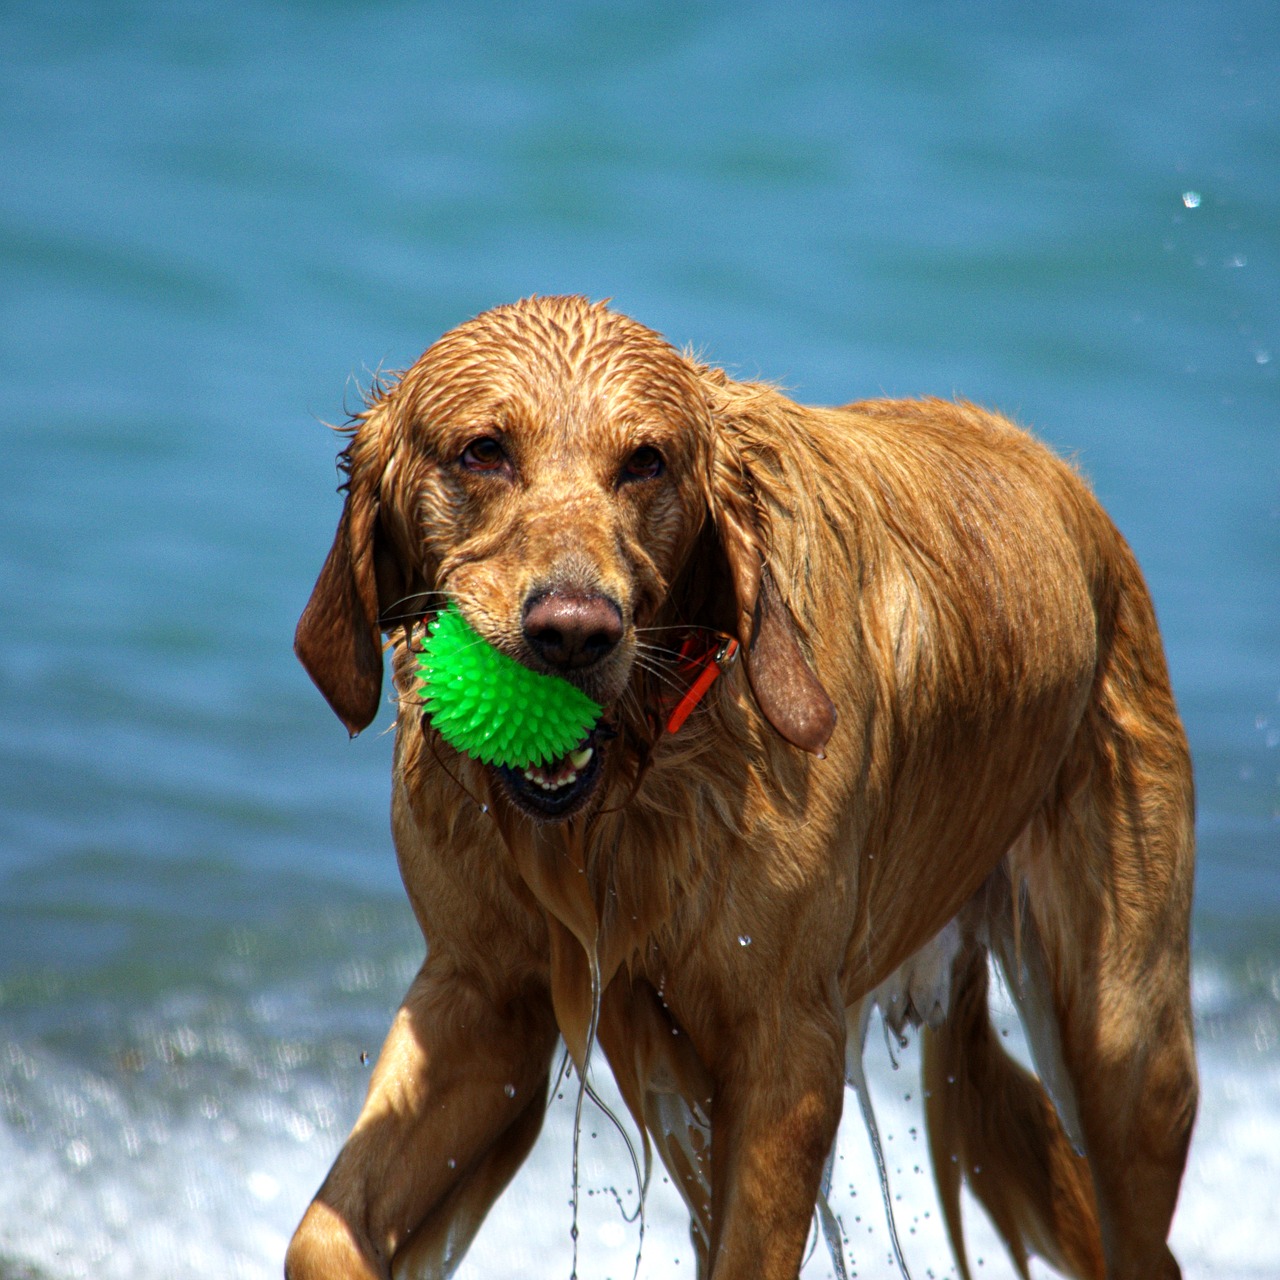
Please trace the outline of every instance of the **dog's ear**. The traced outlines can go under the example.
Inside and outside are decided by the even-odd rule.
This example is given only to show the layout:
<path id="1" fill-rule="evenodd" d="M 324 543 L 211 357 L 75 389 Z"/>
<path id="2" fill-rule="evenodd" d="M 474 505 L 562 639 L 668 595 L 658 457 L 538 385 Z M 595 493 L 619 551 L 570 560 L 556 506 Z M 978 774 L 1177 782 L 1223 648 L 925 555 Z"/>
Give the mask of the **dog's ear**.
<path id="1" fill-rule="evenodd" d="M 771 572 L 768 561 L 766 524 L 748 466 L 722 438 L 714 441 L 709 476 L 709 506 L 717 538 L 726 560 L 736 602 L 738 635 L 752 692 L 760 709 L 775 730 L 789 742 L 821 758 L 835 727 L 837 710 L 801 650 L 797 626 Z"/>
<path id="2" fill-rule="evenodd" d="M 384 673 L 379 600 L 390 598 L 397 589 L 389 579 L 396 576 L 379 515 L 379 467 L 362 457 L 360 432 L 344 452 L 342 464 L 347 476 L 345 501 L 333 543 L 297 627 L 294 644 L 295 654 L 353 738 L 375 718 L 379 706 Z M 367 421 L 359 432 L 371 430 Z"/>

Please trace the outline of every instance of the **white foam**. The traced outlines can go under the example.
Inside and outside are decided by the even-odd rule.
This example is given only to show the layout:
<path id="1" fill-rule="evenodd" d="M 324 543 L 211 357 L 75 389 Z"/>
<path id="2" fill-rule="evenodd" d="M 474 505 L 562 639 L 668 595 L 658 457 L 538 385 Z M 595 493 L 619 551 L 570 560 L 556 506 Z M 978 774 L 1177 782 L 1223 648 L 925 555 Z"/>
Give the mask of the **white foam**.
<path id="1" fill-rule="evenodd" d="M 293 1217 L 314 1190 L 314 1169 L 326 1142 L 335 1147 L 340 1135 L 321 1135 L 314 1119 L 254 1088 L 227 1101 L 210 1092 L 195 1098 L 167 1093 L 164 1099 L 140 1100 L 136 1090 L 107 1076 L 72 1068 L 46 1053 L 10 1045 L 1 1048 L 0 1096 L 7 1121 L 0 1130 L 0 1263 L 27 1264 L 54 1278 L 92 1276 L 97 1280 L 133 1280 L 181 1273 L 195 1277 L 278 1278 Z"/>

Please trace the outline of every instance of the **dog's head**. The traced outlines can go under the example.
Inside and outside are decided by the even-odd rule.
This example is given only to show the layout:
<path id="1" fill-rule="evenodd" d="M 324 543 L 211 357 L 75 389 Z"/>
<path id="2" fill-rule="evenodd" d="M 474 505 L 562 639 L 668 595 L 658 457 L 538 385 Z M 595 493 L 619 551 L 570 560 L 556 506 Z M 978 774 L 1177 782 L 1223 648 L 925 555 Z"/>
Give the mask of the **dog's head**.
<path id="1" fill-rule="evenodd" d="M 834 725 L 834 711 L 800 651 L 792 619 L 770 576 L 763 520 L 746 463 L 713 409 L 716 399 L 707 372 L 636 321 L 580 298 L 537 298 L 487 312 L 447 333 L 359 416 L 344 456 L 346 499 L 335 540 L 298 627 L 295 652 L 351 733 L 364 729 L 377 712 L 383 671 L 381 635 L 452 600 L 483 639 L 528 667 L 568 679 L 606 708 L 605 723 L 664 649 L 664 627 L 714 624 L 738 632 L 756 702 L 779 733 L 798 746 L 819 753 Z M 541 820 L 567 817 L 591 803 L 608 745 L 598 733 L 563 761 L 528 771 L 494 768 L 501 790 L 518 809 Z"/>

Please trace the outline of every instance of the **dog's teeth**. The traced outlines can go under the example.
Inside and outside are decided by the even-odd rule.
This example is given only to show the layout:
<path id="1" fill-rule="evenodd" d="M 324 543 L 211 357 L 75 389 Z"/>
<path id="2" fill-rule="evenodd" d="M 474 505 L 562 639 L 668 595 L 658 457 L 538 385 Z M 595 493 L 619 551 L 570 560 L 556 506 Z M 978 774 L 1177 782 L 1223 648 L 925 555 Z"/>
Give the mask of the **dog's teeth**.
<path id="1" fill-rule="evenodd" d="M 570 786 L 578 781 L 580 768 L 590 759 L 592 752 L 589 748 L 584 751 L 576 752 L 568 757 L 568 763 L 574 767 L 562 775 L 549 776 L 542 766 L 530 766 L 522 769 L 521 774 L 525 781 L 547 792 L 557 791 Z"/>
<path id="2" fill-rule="evenodd" d="M 580 770 L 584 768 L 591 759 L 593 754 L 593 748 L 589 746 L 569 754 L 569 760 L 576 770 Z"/>

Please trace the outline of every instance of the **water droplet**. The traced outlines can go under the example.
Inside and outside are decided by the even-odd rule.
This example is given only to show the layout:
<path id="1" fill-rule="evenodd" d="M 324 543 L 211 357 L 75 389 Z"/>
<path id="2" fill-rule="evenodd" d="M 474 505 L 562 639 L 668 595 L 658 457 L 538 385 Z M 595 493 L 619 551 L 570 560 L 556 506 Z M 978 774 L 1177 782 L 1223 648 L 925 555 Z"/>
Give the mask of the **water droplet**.
<path id="1" fill-rule="evenodd" d="M 456 1169 L 456 1160 L 453 1158 L 449 1158 L 447 1161 L 447 1167 L 452 1170 L 452 1169 Z"/>
<path id="2" fill-rule="evenodd" d="M 1201 203 L 1201 193 L 1194 190 L 1188 190 L 1182 193 L 1182 201 L 1185 207 L 1189 209 L 1194 209 L 1199 207 Z"/>
<path id="3" fill-rule="evenodd" d="M 738 940 L 740 946 L 745 947 L 750 946 L 752 941 L 751 936 L 743 934 L 745 935 L 739 935 Z"/>
<path id="4" fill-rule="evenodd" d="M 93 1158 L 92 1150 L 83 1140 L 75 1139 L 66 1146 L 65 1153 L 67 1158 L 74 1167 L 78 1169 L 83 1168 L 92 1162 Z"/>
<path id="5" fill-rule="evenodd" d="M 514 1085 L 509 1083 L 504 1086 L 504 1093 L 509 1098 L 514 1098 L 516 1093 L 516 1089 Z"/>

